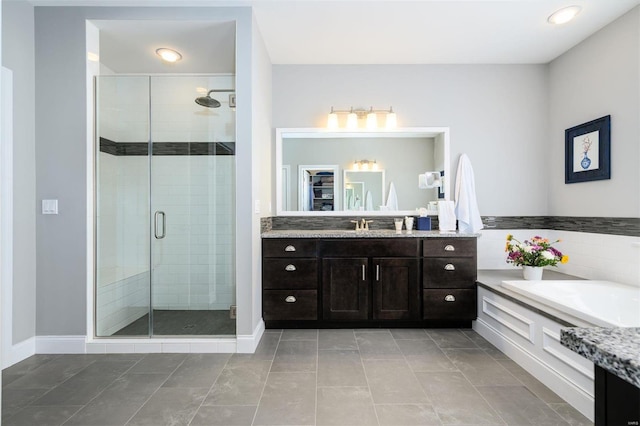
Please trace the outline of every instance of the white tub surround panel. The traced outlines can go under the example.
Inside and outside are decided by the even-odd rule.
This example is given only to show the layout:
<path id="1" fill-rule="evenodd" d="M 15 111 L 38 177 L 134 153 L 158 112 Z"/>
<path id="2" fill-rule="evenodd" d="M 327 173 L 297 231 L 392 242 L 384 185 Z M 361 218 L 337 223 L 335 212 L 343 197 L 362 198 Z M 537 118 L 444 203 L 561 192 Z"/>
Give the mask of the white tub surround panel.
<path id="1" fill-rule="evenodd" d="M 553 246 L 569 257 L 569 262 L 565 264 L 560 264 L 556 267 L 545 268 L 586 279 L 612 281 L 625 284 L 640 286 L 640 237 L 614 235 L 541 229 L 503 229 L 497 230 L 483 229 L 478 240 L 478 269 L 520 269 L 506 263 L 505 243 L 507 234 L 512 234 L 521 241 L 537 235 L 553 240 L 560 239 L 561 241 Z"/>
<path id="2" fill-rule="evenodd" d="M 553 320 L 497 294 L 487 288 L 478 286 L 478 318 L 472 326 L 477 332 L 592 421 L 594 417 L 593 406 L 594 402 L 593 367 L 592 363 L 561 345 L 560 340 L 560 330 L 568 325 Z"/>

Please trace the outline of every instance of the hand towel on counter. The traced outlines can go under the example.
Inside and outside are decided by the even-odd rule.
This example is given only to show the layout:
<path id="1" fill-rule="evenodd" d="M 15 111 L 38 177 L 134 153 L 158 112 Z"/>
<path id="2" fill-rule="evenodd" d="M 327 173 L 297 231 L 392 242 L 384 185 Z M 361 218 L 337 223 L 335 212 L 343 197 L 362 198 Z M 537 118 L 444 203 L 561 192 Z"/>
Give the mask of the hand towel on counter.
<path id="1" fill-rule="evenodd" d="M 370 191 L 367 191 L 365 195 L 365 210 L 368 211 L 373 211 L 373 204 L 372 195 Z"/>
<path id="2" fill-rule="evenodd" d="M 386 203 L 387 210 L 392 211 L 398 211 L 398 203 L 397 196 L 394 184 L 392 181 L 389 188 L 389 192 Z"/>
<path id="3" fill-rule="evenodd" d="M 459 231 L 463 233 L 475 233 L 482 229 L 483 225 L 477 203 L 475 187 L 474 175 L 470 160 L 466 154 L 462 154 L 459 160 L 456 178 L 455 193 L 456 204 L 455 205 L 455 213 L 457 217 Z"/>
<path id="4" fill-rule="evenodd" d="M 456 231 L 456 217 L 454 209 L 454 205 L 453 201 L 438 201 L 438 213 L 439 231 Z"/>

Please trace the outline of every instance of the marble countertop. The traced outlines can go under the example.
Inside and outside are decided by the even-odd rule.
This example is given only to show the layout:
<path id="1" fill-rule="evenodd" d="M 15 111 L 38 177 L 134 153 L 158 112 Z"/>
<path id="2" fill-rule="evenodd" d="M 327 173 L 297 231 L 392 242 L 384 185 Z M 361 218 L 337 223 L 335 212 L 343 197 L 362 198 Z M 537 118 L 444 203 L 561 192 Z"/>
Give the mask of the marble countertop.
<path id="1" fill-rule="evenodd" d="M 415 230 L 410 232 L 405 230 L 398 232 L 394 230 L 384 229 L 380 230 L 357 231 L 351 230 L 273 230 L 262 233 L 262 238 L 442 238 L 440 237 L 453 238 L 469 237 L 476 238 L 481 234 L 476 234 L 460 233 L 456 231 L 447 232 L 435 230 L 427 231 L 419 231 Z"/>
<path id="2" fill-rule="evenodd" d="M 626 381 L 640 388 L 640 328 L 570 328 L 561 330 L 561 342 L 564 346 L 588 359 L 597 365 Z"/>

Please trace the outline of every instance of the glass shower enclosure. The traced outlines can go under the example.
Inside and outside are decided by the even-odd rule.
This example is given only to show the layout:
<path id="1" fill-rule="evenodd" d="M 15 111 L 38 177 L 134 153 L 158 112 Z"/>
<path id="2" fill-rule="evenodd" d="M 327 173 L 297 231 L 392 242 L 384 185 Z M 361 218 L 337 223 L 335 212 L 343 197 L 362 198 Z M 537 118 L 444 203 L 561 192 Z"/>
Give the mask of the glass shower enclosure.
<path id="1" fill-rule="evenodd" d="M 114 75 L 96 77 L 95 210 L 95 333 L 96 337 L 235 336 L 235 107 L 234 78 L 229 75 L 194 76 L 130 76 Z M 203 106 L 194 100 L 209 95 L 219 101 Z"/>

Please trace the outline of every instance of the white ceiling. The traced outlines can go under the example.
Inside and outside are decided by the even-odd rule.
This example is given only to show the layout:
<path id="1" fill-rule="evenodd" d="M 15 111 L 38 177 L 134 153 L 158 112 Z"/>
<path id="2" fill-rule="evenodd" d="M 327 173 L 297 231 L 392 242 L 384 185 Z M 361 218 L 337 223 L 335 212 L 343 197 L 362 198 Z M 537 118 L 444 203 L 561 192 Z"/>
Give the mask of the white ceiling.
<path id="1" fill-rule="evenodd" d="M 547 63 L 639 4 L 639 0 L 402 0 L 108 0 L 32 0 L 35 5 L 188 6 L 251 6 L 273 64 L 530 64 Z M 226 72 L 233 60 L 232 24 L 199 23 L 180 21 L 167 22 L 139 21 L 100 21 L 104 38 L 101 55 L 105 63 L 117 63 L 118 72 L 134 72 L 150 65 L 137 65 L 141 55 L 133 52 L 149 52 L 160 46 L 175 47 L 184 54 L 185 60 L 166 71 L 151 71 L 147 69 L 141 72 Z M 562 26 L 552 26 L 545 20 L 555 10 L 571 4 L 582 5 L 582 10 L 575 20 Z"/>

